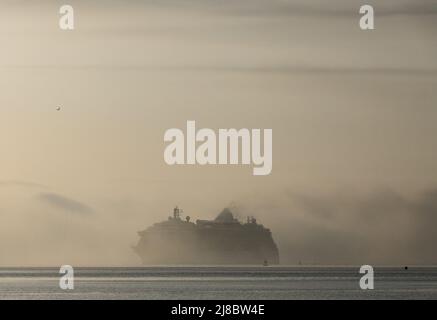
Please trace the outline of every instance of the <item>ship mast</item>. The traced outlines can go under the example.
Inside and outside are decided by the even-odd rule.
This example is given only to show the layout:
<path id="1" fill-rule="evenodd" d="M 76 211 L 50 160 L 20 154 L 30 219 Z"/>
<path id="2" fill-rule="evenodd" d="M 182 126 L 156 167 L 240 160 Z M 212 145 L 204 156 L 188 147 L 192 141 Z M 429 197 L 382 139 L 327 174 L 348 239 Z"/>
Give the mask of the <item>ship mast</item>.
<path id="1" fill-rule="evenodd" d="M 180 215 L 183 211 L 184 210 L 180 209 L 179 208 L 177 205 L 174 209 L 174 211 L 173 215 L 174 219 L 176 219 L 180 220 Z"/>

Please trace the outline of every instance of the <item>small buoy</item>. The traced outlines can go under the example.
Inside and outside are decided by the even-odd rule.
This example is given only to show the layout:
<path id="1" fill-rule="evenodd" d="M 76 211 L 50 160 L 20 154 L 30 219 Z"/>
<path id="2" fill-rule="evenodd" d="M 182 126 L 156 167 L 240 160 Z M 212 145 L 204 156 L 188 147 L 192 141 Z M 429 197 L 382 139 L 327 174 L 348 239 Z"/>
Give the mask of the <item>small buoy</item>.
<path id="1" fill-rule="evenodd" d="M 59 107 L 58 105 L 56 108 L 57 111 L 60 111 L 61 109 L 60 105 Z"/>

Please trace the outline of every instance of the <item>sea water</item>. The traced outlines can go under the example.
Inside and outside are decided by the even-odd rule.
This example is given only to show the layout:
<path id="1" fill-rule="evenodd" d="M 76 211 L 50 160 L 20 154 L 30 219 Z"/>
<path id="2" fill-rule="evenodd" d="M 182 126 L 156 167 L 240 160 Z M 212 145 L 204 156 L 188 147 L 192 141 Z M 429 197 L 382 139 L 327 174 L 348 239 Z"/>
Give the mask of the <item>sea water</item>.
<path id="1" fill-rule="evenodd" d="M 411 267 L 406 270 L 402 267 L 375 267 L 374 290 L 361 290 L 359 284 L 360 276 L 359 267 L 296 267 L 278 266 L 256 267 L 239 266 L 231 267 L 214 266 L 206 267 L 171 267 L 122 268 L 74 268 L 74 290 L 61 290 L 59 284 L 60 276 L 58 268 L 0 268 L 0 299 L 175 299 L 253 299 L 257 300 L 274 299 L 437 299 L 437 267 Z"/>

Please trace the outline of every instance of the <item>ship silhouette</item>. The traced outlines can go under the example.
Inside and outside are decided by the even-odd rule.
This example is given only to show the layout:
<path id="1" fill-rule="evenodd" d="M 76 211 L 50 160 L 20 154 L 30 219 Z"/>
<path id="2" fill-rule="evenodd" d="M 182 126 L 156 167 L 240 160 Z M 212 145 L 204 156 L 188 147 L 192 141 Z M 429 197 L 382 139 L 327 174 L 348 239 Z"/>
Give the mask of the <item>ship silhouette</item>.
<path id="1" fill-rule="evenodd" d="M 144 265 L 227 265 L 231 264 L 235 265 L 246 264 L 260 265 L 279 264 L 279 251 L 273 239 L 271 231 L 258 223 L 254 217 L 248 217 L 246 223 L 242 223 L 236 219 L 230 209 L 226 208 L 213 220 L 197 220 L 196 223 L 191 222 L 189 216 L 181 217 L 182 210 L 177 207 L 173 209 L 173 216 L 169 217 L 167 221 L 156 223 L 150 227 L 138 233 L 140 237 L 138 244 L 133 248 L 140 257 Z"/>

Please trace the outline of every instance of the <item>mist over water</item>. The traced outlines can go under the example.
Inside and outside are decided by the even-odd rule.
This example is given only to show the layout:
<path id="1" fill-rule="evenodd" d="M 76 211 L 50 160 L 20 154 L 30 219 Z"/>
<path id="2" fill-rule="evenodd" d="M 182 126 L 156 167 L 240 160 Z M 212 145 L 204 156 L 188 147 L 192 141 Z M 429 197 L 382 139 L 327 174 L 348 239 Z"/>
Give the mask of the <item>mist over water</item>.
<path id="1" fill-rule="evenodd" d="M 437 256 L 432 244 L 437 240 L 434 228 L 437 222 L 437 191 L 432 189 L 406 196 L 401 193 L 386 189 L 355 192 L 347 189 L 342 192 L 320 194 L 285 191 L 260 200 L 256 198 L 249 202 L 245 210 L 259 216 L 259 220 L 271 228 L 280 248 L 281 262 L 287 264 L 325 264 L 332 265 L 369 264 L 396 265 L 421 264 L 430 265 L 437 263 Z"/>
<path id="2" fill-rule="evenodd" d="M 279 248 L 281 264 L 357 265 L 362 264 L 390 265 L 437 264 L 437 257 L 433 245 L 436 239 L 434 230 L 437 201 L 436 191 L 432 189 L 410 196 L 385 189 L 377 191 L 359 192 L 348 191 L 333 193 L 309 192 L 299 193 L 286 189 L 281 192 L 258 194 L 247 194 L 228 202 L 220 199 L 202 202 L 188 193 L 184 198 L 186 203 L 184 216 L 189 214 L 192 219 L 214 219 L 224 206 L 229 206 L 239 220 L 245 222 L 246 216 L 255 216 L 258 222 L 270 229 Z M 116 196 L 108 197 L 105 201 L 93 199 L 85 201 L 79 198 L 62 195 L 46 197 L 51 193 L 38 187 L 9 186 L 0 188 L 2 217 L 9 225 L 1 224 L 0 242 L 1 266 L 55 266 L 68 263 L 79 266 L 140 266 L 140 260 L 131 247 L 139 241 L 137 232 L 166 219 L 172 213 L 170 205 L 163 194 L 161 199 L 145 202 L 140 198 L 127 200 Z M 166 248 L 156 248 L 158 253 Z"/>

